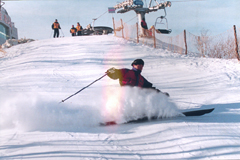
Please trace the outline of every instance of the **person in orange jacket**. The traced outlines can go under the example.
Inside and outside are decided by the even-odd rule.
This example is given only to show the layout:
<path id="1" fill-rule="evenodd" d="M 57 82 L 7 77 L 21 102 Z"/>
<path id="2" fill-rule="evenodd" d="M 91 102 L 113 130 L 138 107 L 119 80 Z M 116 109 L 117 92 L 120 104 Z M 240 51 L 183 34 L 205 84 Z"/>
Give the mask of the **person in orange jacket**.
<path id="1" fill-rule="evenodd" d="M 58 39 L 59 35 L 59 29 L 61 29 L 60 24 L 59 24 L 57 19 L 55 19 L 55 21 L 52 25 L 52 30 L 53 28 L 54 32 L 53 38 L 57 37 Z"/>
<path id="2" fill-rule="evenodd" d="M 77 30 L 74 26 L 73 24 L 71 29 L 70 30 L 70 34 L 71 32 L 72 36 L 76 36 L 76 34 Z"/>
<path id="3" fill-rule="evenodd" d="M 83 29 L 79 22 L 78 22 L 76 27 L 77 31 L 77 36 L 81 36 L 82 34 L 82 29 Z"/>

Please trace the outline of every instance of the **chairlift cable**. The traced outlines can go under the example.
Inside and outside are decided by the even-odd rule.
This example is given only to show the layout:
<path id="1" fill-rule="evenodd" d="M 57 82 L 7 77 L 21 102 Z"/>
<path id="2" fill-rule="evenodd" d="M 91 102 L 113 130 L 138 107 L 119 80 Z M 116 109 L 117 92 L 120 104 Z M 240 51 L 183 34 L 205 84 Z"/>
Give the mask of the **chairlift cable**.
<path id="1" fill-rule="evenodd" d="M 135 18 L 138 16 L 136 16 L 126 22 L 124 23 L 127 23 L 131 21 Z"/>
<path id="2" fill-rule="evenodd" d="M 98 17 L 92 20 L 94 20 L 94 21 L 98 19 L 102 16 L 108 12 L 109 11 L 106 11 Z"/>
<path id="3" fill-rule="evenodd" d="M 109 11 L 105 11 L 104 13 L 97 18 L 96 19 L 100 18 L 102 16 L 108 12 Z"/>

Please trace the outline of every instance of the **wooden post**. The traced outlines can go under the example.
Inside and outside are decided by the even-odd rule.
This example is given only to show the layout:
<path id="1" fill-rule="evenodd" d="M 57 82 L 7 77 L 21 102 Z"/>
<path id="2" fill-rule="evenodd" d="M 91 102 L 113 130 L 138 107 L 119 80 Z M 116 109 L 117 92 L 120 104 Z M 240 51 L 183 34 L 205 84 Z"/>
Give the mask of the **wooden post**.
<path id="1" fill-rule="evenodd" d="M 114 17 L 112 17 L 113 23 L 114 36 L 116 36 L 116 32 L 115 27 Z"/>
<path id="2" fill-rule="evenodd" d="M 235 25 L 233 26 L 234 30 L 235 42 L 235 49 L 237 58 L 240 62 L 240 58 L 238 50 L 238 44 L 237 37 L 236 26 Z"/>
<path id="3" fill-rule="evenodd" d="M 185 48 L 185 55 L 187 55 L 187 45 L 186 34 L 186 30 L 184 30 L 184 36 Z"/>
<path id="4" fill-rule="evenodd" d="M 152 31 L 154 42 L 154 48 L 156 48 L 156 43 L 155 30 L 155 26 L 153 26 Z"/>
<path id="5" fill-rule="evenodd" d="M 122 19 L 121 20 L 122 33 L 122 38 L 124 38 L 124 31 L 123 30 L 124 28 Z"/>
<path id="6" fill-rule="evenodd" d="M 138 30 L 138 23 L 136 23 L 137 33 L 137 43 L 139 43 L 139 39 Z"/>

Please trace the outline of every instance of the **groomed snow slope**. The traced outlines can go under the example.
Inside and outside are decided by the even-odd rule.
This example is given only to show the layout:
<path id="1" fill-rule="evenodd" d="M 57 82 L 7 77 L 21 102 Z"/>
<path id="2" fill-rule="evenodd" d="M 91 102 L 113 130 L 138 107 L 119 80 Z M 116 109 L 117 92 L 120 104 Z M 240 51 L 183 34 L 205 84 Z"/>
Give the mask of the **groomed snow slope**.
<path id="1" fill-rule="evenodd" d="M 130 42 L 109 35 L 107 36 L 71 37 L 67 38 L 42 40 L 16 46 L 6 50 L 7 55 L 0 60 L 0 159 L 227 159 L 240 157 L 240 79 L 240 63 L 236 60 L 229 60 L 191 57 L 172 53 L 164 50 L 155 49 Z M 59 102 L 104 75 L 106 70 L 112 67 L 121 68 L 131 68 L 130 63 L 137 58 L 141 58 L 146 62 L 142 74 L 146 78 L 157 88 L 170 94 L 170 98 L 149 91 L 137 88 L 119 87 L 118 80 L 112 80 L 106 76 L 75 96 L 63 103 Z M 216 108 L 212 113 L 199 117 L 187 117 L 179 116 L 180 110 L 190 110 L 202 108 L 212 108 Z M 120 124 L 130 119 L 141 117 L 143 115 L 157 115 L 163 119 L 149 122 L 133 124 Z M 102 127 L 98 124 L 108 120 L 116 120 L 120 125 Z"/>

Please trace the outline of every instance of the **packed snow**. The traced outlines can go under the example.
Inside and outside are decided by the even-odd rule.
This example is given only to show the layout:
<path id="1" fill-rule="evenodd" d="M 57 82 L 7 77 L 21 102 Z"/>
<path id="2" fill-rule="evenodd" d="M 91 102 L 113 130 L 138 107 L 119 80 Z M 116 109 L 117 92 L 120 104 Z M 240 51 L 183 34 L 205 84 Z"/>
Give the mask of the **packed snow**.
<path id="1" fill-rule="evenodd" d="M 177 54 L 166 50 L 158 49 L 117 38 L 112 35 L 88 36 L 41 40 L 15 46 L 5 49 L 6 53 L 0 53 L 0 109 L 0 159 L 144 159 L 227 159 L 240 157 L 240 97 L 240 63 L 236 60 L 231 60 L 207 58 Z M 120 87 L 118 80 L 113 80 L 106 76 L 100 79 L 110 67 L 131 69 L 132 60 L 141 58 L 146 62 L 142 74 L 147 79 L 157 88 L 164 92 L 168 92 L 171 97 L 146 89 L 142 89 L 135 87 Z M 184 117 L 180 112 L 207 108 L 216 108 L 212 113 L 197 117 Z M 135 123 L 123 124 L 126 122 L 143 116 L 158 116 L 159 120 L 148 121 L 143 123 Z M 97 81 L 79 93 L 64 102 L 61 101 L 95 81 Z M 99 124 L 107 121 L 116 121 L 118 125 L 102 126 Z"/>

